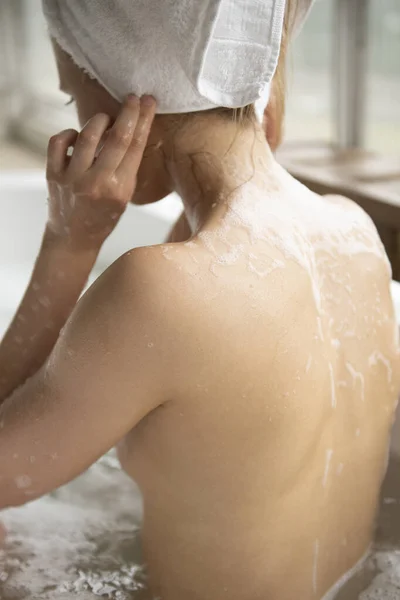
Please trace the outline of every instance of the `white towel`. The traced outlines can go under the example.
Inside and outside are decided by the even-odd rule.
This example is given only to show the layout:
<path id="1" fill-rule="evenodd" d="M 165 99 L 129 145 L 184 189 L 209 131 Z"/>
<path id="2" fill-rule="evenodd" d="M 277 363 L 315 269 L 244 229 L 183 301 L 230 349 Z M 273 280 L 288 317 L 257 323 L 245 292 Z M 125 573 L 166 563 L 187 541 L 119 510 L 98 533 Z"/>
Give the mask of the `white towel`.
<path id="1" fill-rule="evenodd" d="M 129 93 L 153 95 L 158 100 L 158 113 L 179 113 L 205 110 L 219 106 L 237 108 L 261 100 L 265 105 L 268 99 L 270 84 L 278 63 L 285 9 L 285 0 L 43 0 L 44 12 L 48 22 L 50 34 L 81 68 L 98 81 L 113 96 L 120 101 Z M 299 0 L 301 9 L 298 14 L 301 21 L 313 0 Z"/>

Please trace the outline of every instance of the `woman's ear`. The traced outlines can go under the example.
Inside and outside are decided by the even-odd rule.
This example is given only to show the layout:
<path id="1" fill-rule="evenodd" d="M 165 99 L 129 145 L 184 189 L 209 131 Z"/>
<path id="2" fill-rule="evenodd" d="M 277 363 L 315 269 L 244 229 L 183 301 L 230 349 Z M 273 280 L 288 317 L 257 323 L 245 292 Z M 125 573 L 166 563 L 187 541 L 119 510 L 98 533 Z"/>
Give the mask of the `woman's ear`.
<path id="1" fill-rule="evenodd" d="M 269 101 L 264 113 L 263 122 L 263 127 L 269 146 L 274 153 L 282 142 L 283 126 L 283 110 L 282 103 L 277 92 L 277 86 L 273 84 Z"/>

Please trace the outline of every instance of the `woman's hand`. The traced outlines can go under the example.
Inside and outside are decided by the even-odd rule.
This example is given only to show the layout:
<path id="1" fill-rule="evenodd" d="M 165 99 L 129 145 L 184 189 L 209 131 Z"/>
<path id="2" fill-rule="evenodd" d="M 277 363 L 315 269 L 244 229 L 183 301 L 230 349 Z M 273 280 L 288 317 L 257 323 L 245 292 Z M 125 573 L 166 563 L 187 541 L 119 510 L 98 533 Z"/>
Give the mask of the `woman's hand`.
<path id="1" fill-rule="evenodd" d="M 49 192 L 49 210 L 48 231 L 58 239 L 66 240 L 75 248 L 100 248 L 104 241 L 113 230 L 135 191 L 137 174 L 155 114 L 155 100 L 147 95 L 140 100 L 134 96 L 129 96 L 123 105 L 120 113 L 110 130 L 110 118 L 104 114 L 99 114 L 91 118 L 80 133 L 74 130 L 66 130 L 51 138 L 48 149 L 47 177 Z M 73 147 L 73 153 L 69 157 L 68 150 Z"/>

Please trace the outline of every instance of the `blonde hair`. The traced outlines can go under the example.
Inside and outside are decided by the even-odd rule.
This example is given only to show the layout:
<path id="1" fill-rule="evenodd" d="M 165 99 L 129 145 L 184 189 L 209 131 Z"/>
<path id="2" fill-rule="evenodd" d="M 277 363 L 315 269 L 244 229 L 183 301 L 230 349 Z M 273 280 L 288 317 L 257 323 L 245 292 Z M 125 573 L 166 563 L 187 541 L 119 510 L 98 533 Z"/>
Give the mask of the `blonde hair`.
<path id="1" fill-rule="evenodd" d="M 298 0 L 287 0 L 286 5 L 280 53 L 277 68 L 273 79 L 271 96 L 270 101 L 273 105 L 276 133 L 277 144 L 281 142 L 283 131 L 283 123 L 285 114 L 286 102 L 286 75 L 287 53 L 295 20 L 298 7 Z M 238 124 L 245 125 L 249 122 L 253 122 L 256 118 L 255 108 L 253 104 L 237 109 L 231 109 L 223 108 L 217 109 L 220 113 L 233 118 Z"/>

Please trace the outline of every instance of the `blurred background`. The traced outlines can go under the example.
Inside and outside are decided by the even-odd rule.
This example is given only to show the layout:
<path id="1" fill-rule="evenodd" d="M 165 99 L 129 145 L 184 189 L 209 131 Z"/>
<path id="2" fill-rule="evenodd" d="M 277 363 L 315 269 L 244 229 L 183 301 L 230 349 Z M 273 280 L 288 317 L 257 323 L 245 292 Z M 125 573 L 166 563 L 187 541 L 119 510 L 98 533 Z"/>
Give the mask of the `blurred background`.
<path id="1" fill-rule="evenodd" d="M 319 193 L 342 193 L 356 200 L 369 212 L 377 224 L 393 264 L 395 276 L 400 279 L 399 241 L 400 217 L 400 0 L 316 0 L 308 21 L 293 45 L 289 58 L 287 87 L 288 95 L 285 144 L 278 156 L 291 172 Z M 49 136 L 64 128 L 77 125 L 73 106 L 66 106 L 68 98 L 59 91 L 55 66 L 39 0 L 0 0 L 0 171 L 42 168 Z"/>

